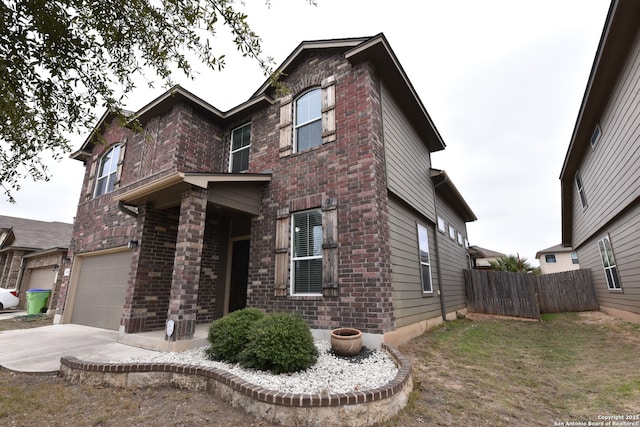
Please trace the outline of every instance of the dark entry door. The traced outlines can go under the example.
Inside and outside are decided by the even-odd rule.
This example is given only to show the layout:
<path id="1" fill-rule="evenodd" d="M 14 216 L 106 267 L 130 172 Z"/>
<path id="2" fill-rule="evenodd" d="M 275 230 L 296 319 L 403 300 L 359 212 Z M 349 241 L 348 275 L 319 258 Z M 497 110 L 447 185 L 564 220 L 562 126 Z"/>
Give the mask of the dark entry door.
<path id="1" fill-rule="evenodd" d="M 232 243 L 232 255 L 229 298 L 229 305 L 228 312 L 235 311 L 246 307 L 247 288 L 248 280 L 249 254 L 250 240 L 237 240 Z"/>

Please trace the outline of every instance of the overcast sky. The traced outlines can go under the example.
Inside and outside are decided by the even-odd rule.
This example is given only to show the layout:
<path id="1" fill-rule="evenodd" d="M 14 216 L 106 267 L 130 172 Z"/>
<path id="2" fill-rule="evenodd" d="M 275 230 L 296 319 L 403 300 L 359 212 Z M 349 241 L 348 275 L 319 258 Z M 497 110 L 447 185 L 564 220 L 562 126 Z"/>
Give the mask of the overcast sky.
<path id="1" fill-rule="evenodd" d="M 262 37 L 264 52 L 280 64 L 302 40 L 371 36 L 383 32 L 447 145 L 446 150 L 432 154 L 432 166 L 446 171 L 479 219 L 467 225 L 470 244 L 509 254 L 519 254 L 532 262 L 537 251 L 560 243 L 560 172 L 609 6 L 609 0 L 502 0 L 443 0 L 435 1 L 317 0 L 318 6 L 310 6 L 303 0 L 272 0 L 270 9 L 260 0 L 247 0 L 245 10 L 253 29 Z M 82 162 L 66 159 L 59 163 L 51 162 L 52 180 L 46 183 L 23 182 L 14 205 L 0 198 L 0 214 L 39 220 L 73 222 L 84 171 Z M 233 53 L 228 38 L 222 30 L 218 37 L 220 53 L 227 53 L 227 68 L 221 72 L 204 71 L 195 82 L 176 74 L 175 81 L 221 110 L 227 110 L 246 100 L 265 80 L 256 64 Z M 138 110 L 165 91 L 160 86 L 153 90 L 142 87 L 130 95 L 126 107 L 131 110 Z M 85 137 L 74 139 L 74 149 L 78 149 Z"/>

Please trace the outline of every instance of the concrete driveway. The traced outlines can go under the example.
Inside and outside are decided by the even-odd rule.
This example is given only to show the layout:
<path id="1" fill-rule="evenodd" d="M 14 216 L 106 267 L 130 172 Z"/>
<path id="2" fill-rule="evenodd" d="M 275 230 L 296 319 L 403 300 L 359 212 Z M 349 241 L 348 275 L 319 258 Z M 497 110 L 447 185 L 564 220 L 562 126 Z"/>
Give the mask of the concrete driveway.
<path id="1" fill-rule="evenodd" d="M 0 367 L 13 371 L 31 373 L 51 373 L 58 372 L 60 368 L 60 358 L 64 356 L 74 356 L 84 361 L 104 362 L 115 361 L 133 357 L 144 357 L 158 352 L 128 345 L 117 342 L 119 332 L 73 324 L 60 324 L 29 329 L 13 330 L 0 332 Z"/>

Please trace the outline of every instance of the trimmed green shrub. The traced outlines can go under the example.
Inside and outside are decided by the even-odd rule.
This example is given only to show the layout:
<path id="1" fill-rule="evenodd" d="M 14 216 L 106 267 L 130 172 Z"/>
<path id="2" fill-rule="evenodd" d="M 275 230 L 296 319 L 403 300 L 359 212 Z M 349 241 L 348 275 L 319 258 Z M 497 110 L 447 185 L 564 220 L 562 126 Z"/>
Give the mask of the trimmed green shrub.
<path id="1" fill-rule="evenodd" d="M 214 321 L 209 327 L 208 340 L 211 344 L 206 351 L 207 355 L 213 360 L 224 361 L 231 363 L 237 363 L 239 360 L 239 355 L 248 343 L 248 334 L 253 324 L 264 317 L 264 313 L 258 309 L 254 308 L 246 308 L 230 313 L 221 318 Z"/>
<path id="2" fill-rule="evenodd" d="M 244 367 L 267 371 L 277 374 L 294 372 L 306 369 L 313 365 L 317 360 L 318 352 L 308 326 L 300 316 L 292 313 L 273 313 L 256 322 L 249 332 L 247 345 L 240 355 L 240 365 Z"/>

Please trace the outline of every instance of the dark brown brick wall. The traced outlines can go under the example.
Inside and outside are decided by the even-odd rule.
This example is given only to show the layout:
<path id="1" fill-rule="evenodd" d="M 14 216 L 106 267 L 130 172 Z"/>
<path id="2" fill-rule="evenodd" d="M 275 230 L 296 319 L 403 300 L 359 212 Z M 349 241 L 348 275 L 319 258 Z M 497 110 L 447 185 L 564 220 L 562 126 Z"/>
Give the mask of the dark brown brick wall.
<path id="1" fill-rule="evenodd" d="M 365 64 L 353 66 L 339 56 L 310 56 L 284 80 L 294 96 L 310 87 L 319 85 L 322 79 L 331 75 L 336 76 L 336 116 L 337 140 L 313 149 L 282 158 L 278 157 L 278 104 L 253 119 L 250 171 L 273 170 L 273 179 L 262 201 L 262 215 L 253 222 L 249 304 L 270 311 L 298 311 L 314 328 L 331 328 L 339 326 L 356 327 L 369 333 L 382 333 L 393 328 L 393 307 L 391 294 L 387 197 L 385 182 L 379 86 L 373 70 Z M 336 197 L 338 205 L 339 272 L 339 296 L 334 298 L 289 296 L 285 297 L 274 297 L 273 287 L 274 279 L 275 217 L 277 208 L 290 207 L 291 211 L 320 207 L 322 199 Z"/>

